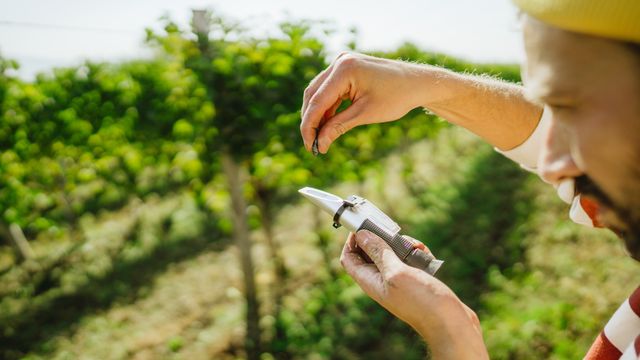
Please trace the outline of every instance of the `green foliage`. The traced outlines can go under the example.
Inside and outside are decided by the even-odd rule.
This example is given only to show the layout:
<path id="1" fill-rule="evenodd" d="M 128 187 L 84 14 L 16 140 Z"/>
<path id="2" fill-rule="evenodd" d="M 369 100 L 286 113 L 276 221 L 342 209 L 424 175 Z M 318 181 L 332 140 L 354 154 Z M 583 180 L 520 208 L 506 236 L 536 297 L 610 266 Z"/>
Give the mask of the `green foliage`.
<path id="1" fill-rule="evenodd" d="M 426 351 L 423 340 L 403 323 L 388 312 L 380 309 L 379 305 L 363 294 L 356 284 L 344 273 L 336 278 L 323 281 L 317 284 L 309 294 L 303 308 L 297 312 L 287 309 L 282 316 L 282 325 L 287 329 L 287 343 L 271 345 L 276 352 L 283 349 L 296 358 L 316 357 L 326 359 L 330 358 L 351 359 L 369 358 L 378 359 L 398 358 L 407 359 L 423 359 Z"/>
<path id="2" fill-rule="evenodd" d="M 167 345 L 169 349 L 173 352 L 177 352 L 178 351 L 184 346 L 184 342 L 182 338 L 178 337 L 175 337 L 171 339 Z"/>
<path id="3" fill-rule="evenodd" d="M 184 130 L 173 137 L 174 122 L 184 129 L 187 117 L 193 132 L 202 132 L 214 110 L 212 104 L 204 99 L 204 91 L 190 72 L 165 61 L 149 61 L 116 65 L 88 63 L 78 68 L 60 69 L 49 75 L 39 75 L 34 84 L 15 82 L 10 84 L 7 97 L 2 105 L 3 120 L 0 124 L 0 144 L 7 149 L 0 158 L 0 201 L 3 221 L 17 223 L 33 234 L 64 224 L 71 225 L 80 214 L 123 206 L 131 195 L 143 196 L 152 192 L 165 193 L 172 187 L 185 185 L 203 172 L 203 165 L 194 154 L 205 152 L 204 147 L 198 143 L 186 142 Z"/>
<path id="4" fill-rule="evenodd" d="M 281 27 L 283 37 L 251 38 L 227 21 L 216 17 L 212 19 L 212 38 L 200 33 L 197 42 L 188 38 L 185 32 L 176 26 L 168 23 L 163 34 L 157 34 L 149 31 L 147 35 L 149 43 L 166 51 L 167 55 L 181 62 L 185 68 L 194 72 L 205 89 L 207 98 L 216 104 L 217 113 L 211 118 L 215 133 L 203 133 L 209 151 L 213 153 L 221 148 L 242 160 L 263 149 L 276 133 L 286 145 L 299 144 L 297 133 L 298 119 L 297 112 L 301 105 L 301 97 L 296 95 L 325 65 L 323 44 L 307 34 L 309 27 L 304 23 L 299 24 L 285 23 Z"/>
<path id="5" fill-rule="evenodd" d="M 9 71 L 18 68 L 18 63 L 13 60 L 3 58 L 0 54 L 0 105 L 4 102 L 9 85 L 12 79 L 7 73 Z"/>
<path id="6" fill-rule="evenodd" d="M 460 166 L 456 175 L 441 184 L 433 184 L 420 192 L 419 207 L 429 210 L 417 219 L 413 219 L 413 228 L 418 238 L 428 239 L 429 245 L 438 250 L 438 255 L 447 260 L 447 266 L 443 267 L 439 277 L 449 284 L 459 297 L 467 304 L 474 307 L 478 305 L 478 296 L 486 290 L 487 270 L 492 266 L 501 269 L 510 268 L 521 259 L 525 244 L 521 242 L 522 235 L 528 231 L 526 227 L 528 217 L 532 211 L 532 194 L 529 183 L 531 178 L 515 164 L 508 162 L 500 155 L 488 146 L 482 146 Z"/>

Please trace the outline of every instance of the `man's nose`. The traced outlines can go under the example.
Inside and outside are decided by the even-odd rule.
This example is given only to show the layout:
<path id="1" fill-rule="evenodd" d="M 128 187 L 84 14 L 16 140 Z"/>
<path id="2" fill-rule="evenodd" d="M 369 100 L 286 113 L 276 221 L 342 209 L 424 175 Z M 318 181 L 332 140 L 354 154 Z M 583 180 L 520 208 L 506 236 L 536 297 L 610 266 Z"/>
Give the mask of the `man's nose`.
<path id="1" fill-rule="evenodd" d="M 552 119 L 545 139 L 543 149 L 538 160 L 538 175 L 545 181 L 552 184 L 559 184 L 561 180 L 568 178 L 574 178 L 582 175 L 582 171 L 577 166 L 571 154 L 569 134 L 565 128 L 560 126 Z"/>

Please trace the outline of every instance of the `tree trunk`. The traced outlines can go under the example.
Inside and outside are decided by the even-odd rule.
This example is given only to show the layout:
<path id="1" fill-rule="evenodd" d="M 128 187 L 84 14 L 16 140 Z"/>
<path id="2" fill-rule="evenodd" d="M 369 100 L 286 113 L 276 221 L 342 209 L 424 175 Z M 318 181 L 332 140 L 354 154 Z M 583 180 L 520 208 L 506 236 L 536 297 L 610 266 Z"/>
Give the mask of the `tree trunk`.
<path id="1" fill-rule="evenodd" d="M 255 281 L 254 266 L 251 254 L 251 242 L 249 236 L 249 232 L 246 213 L 246 205 L 244 196 L 242 192 L 243 189 L 244 179 L 241 166 L 232 158 L 228 152 L 223 152 L 221 156 L 223 169 L 228 185 L 231 196 L 234 238 L 238 248 L 244 280 L 244 288 L 246 303 L 246 334 L 245 347 L 248 360 L 258 360 L 260 356 L 259 302 L 258 301 Z"/>
<path id="2" fill-rule="evenodd" d="M 290 357 L 286 350 L 286 335 L 284 326 L 281 321 L 281 312 L 286 283 L 288 274 L 281 251 L 280 247 L 276 240 L 273 228 L 274 221 L 274 217 L 268 190 L 261 190 L 259 184 L 253 184 L 257 194 L 256 197 L 262 220 L 262 224 L 269 252 L 270 257 L 273 262 L 274 268 L 273 298 L 274 304 L 273 315 L 276 320 L 275 325 L 275 333 L 272 342 L 271 348 L 276 359 L 289 359 Z"/>
<path id="3" fill-rule="evenodd" d="M 0 231 L 8 240 L 11 244 L 14 249 L 16 256 L 17 263 L 32 259 L 34 255 L 33 251 L 21 228 L 18 224 L 11 223 L 8 228 L 4 224 L 0 223 Z"/>

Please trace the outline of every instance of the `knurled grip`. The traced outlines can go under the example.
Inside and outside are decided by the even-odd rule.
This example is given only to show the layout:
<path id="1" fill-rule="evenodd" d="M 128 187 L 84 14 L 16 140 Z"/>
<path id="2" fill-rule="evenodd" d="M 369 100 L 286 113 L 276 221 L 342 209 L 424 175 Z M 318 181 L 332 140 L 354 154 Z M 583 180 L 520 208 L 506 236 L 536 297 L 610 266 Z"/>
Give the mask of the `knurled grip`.
<path id="1" fill-rule="evenodd" d="M 408 265 L 424 271 L 432 275 L 437 271 L 441 262 L 436 260 L 433 255 L 424 251 L 415 248 L 412 241 L 406 238 L 404 235 L 396 234 L 393 237 L 367 218 L 362 224 L 358 230 L 367 230 L 381 237 L 392 249 L 399 258 Z M 431 264 L 435 259 L 439 264 Z"/>

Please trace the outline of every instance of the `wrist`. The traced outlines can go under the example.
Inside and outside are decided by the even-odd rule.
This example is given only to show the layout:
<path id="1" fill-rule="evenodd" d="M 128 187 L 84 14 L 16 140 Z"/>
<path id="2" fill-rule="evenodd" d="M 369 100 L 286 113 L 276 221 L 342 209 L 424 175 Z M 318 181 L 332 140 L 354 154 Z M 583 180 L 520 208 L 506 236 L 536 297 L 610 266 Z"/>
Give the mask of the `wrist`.
<path id="1" fill-rule="evenodd" d="M 476 314 L 457 299 L 451 302 L 445 306 L 446 309 L 436 312 L 440 314 L 447 314 L 447 317 L 439 317 L 435 319 L 427 319 L 414 328 L 425 341 L 428 345 L 433 359 L 488 359 L 488 355 L 483 340 L 480 324 Z"/>
<path id="2" fill-rule="evenodd" d="M 400 60 L 390 60 L 392 65 L 396 68 L 397 74 L 399 75 L 396 90 L 398 95 L 401 95 L 402 106 L 411 109 L 423 107 L 427 104 L 436 82 L 439 74 L 443 69 L 427 64 L 417 64 Z"/>
<path id="3" fill-rule="evenodd" d="M 429 340 L 423 336 L 429 350 L 432 359 L 441 360 L 446 360 L 453 359 L 457 360 L 464 359 L 469 359 L 480 360 L 489 359 L 488 353 L 481 337 L 470 337 L 464 333 L 460 333 L 455 336 L 440 337 L 436 340 L 432 337 L 433 340 Z"/>
<path id="4" fill-rule="evenodd" d="M 431 65 L 420 65 L 410 64 L 416 68 L 413 69 L 413 82 L 412 86 L 415 90 L 416 98 L 415 103 L 416 107 L 420 107 L 431 110 L 441 103 L 446 102 L 454 95 L 449 86 L 451 80 L 456 74 L 446 69 Z"/>

